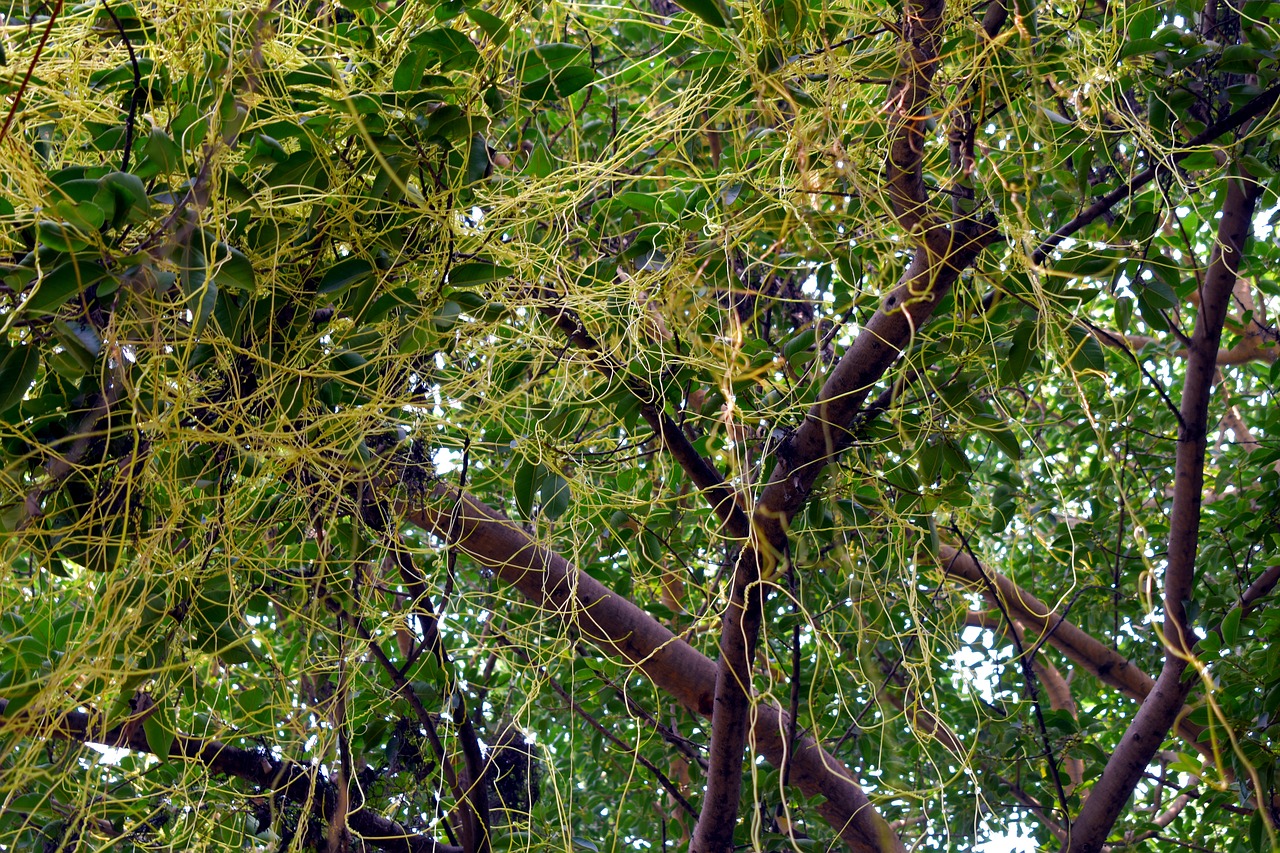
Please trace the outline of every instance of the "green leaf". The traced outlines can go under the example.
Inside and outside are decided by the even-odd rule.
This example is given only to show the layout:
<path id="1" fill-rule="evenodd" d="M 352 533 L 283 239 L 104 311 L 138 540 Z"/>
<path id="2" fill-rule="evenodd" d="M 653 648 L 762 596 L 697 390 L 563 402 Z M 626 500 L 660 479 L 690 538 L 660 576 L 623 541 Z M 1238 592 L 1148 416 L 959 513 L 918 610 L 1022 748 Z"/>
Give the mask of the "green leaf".
<path id="1" fill-rule="evenodd" d="M 544 78 L 570 66 L 590 63 L 590 53 L 586 47 L 565 43 L 550 43 L 537 46 L 525 51 L 516 58 L 514 64 L 519 82 L 530 83 Z"/>
<path id="2" fill-rule="evenodd" d="M 475 67 L 479 60 L 479 53 L 476 47 L 465 34 L 454 29 L 445 27 L 429 31 L 411 39 L 413 44 L 426 48 L 431 52 L 443 71 L 469 70 Z"/>
<path id="3" fill-rule="evenodd" d="M 80 261 L 73 257 L 38 280 L 26 299 L 19 308 L 19 312 L 30 316 L 54 313 L 73 296 L 83 292 L 106 277 L 106 270 L 94 261 Z"/>
<path id="4" fill-rule="evenodd" d="M 87 238 L 75 226 L 68 222 L 60 222 L 49 220 L 42 220 L 36 224 L 36 237 L 38 245 L 51 249 L 58 252 L 71 253 L 85 250 L 89 245 Z"/>
<path id="5" fill-rule="evenodd" d="M 135 170 L 138 177 L 144 179 L 172 173 L 180 168 L 182 151 L 169 135 L 158 127 L 151 131 L 143 148 L 143 154 Z"/>
<path id="6" fill-rule="evenodd" d="M 711 68 L 718 68 L 733 64 L 734 56 L 730 52 L 722 50 L 714 50 L 710 51 L 700 51 L 687 56 L 679 65 L 680 69 L 690 71 Z"/>
<path id="7" fill-rule="evenodd" d="M 1122 59 L 1152 53 L 1167 49 L 1166 45 L 1161 42 L 1148 38 L 1137 38 L 1129 41 L 1122 47 L 1117 58 Z"/>
<path id="8" fill-rule="evenodd" d="M 568 484 L 562 476 L 552 471 L 544 479 L 540 488 L 544 516 L 554 520 L 559 518 L 568 510 L 571 495 Z"/>
<path id="9" fill-rule="evenodd" d="M 433 317 L 433 322 L 437 331 L 446 332 L 453 328 L 462 313 L 462 306 L 454 300 L 446 300 Z"/>
<path id="10" fill-rule="evenodd" d="M 1249 822 L 1249 842 L 1253 853 L 1265 853 L 1270 847 L 1265 823 L 1260 810 L 1255 810 Z"/>
<path id="11" fill-rule="evenodd" d="M 1223 620 L 1222 625 L 1222 629 L 1223 639 L 1226 645 L 1233 646 L 1236 644 L 1239 634 L 1240 625 L 1243 612 L 1241 608 L 1234 606 Z"/>
<path id="12" fill-rule="evenodd" d="M 338 376 L 343 383 L 354 386 L 363 391 L 367 390 L 375 375 L 372 365 L 363 355 L 352 350 L 343 350 L 334 355 L 330 361 L 330 367 Z"/>
<path id="13" fill-rule="evenodd" d="M 448 276 L 448 283 L 457 288 L 465 288 L 487 283 L 508 277 L 514 274 L 514 270 L 508 267 L 498 265 L 485 261 L 474 261 L 458 265 L 450 269 Z"/>
<path id="14" fill-rule="evenodd" d="M 239 292 L 252 293 L 255 287 L 255 276 L 253 268 L 247 257 L 238 250 L 224 243 L 216 243 L 214 256 L 216 268 L 214 278 L 221 289 Z"/>
<path id="15" fill-rule="evenodd" d="M 1004 454 L 1011 460 L 1016 462 L 1022 458 L 1022 450 L 1020 442 L 1015 432 L 1003 418 L 993 414 L 980 413 L 973 416 L 971 421 L 973 426 L 989 437 Z"/>
<path id="16" fill-rule="evenodd" d="M 1052 122 L 1057 124 L 1069 126 L 1074 124 L 1073 120 L 1041 105 L 1037 105 L 1037 109 Z"/>
<path id="17" fill-rule="evenodd" d="M 415 47 L 408 51 L 397 66 L 392 78 L 392 84 L 395 91 L 399 93 L 406 93 L 417 91 L 420 87 L 427 69 L 429 60 L 433 58 L 433 53 L 425 47 Z"/>
<path id="18" fill-rule="evenodd" d="M 111 172 L 99 179 L 101 186 L 114 195 L 116 204 L 113 225 L 119 225 L 130 220 L 131 216 L 147 216 L 150 212 L 151 205 L 143 181 L 136 175 L 124 172 Z"/>
<path id="19" fill-rule="evenodd" d="M 306 190 L 320 190 L 328 187 L 328 177 L 321 161 L 312 150 L 302 149 L 295 152 L 274 167 L 265 179 L 279 199 L 292 201 L 308 197 Z"/>
<path id="20" fill-rule="evenodd" d="M 514 497 L 521 516 L 526 519 L 532 519 L 536 493 L 542 481 L 544 469 L 540 464 L 524 458 L 520 463 L 515 473 L 514 482 Z"/>
<path id="21" fill-rule="evenodd" d="M 1215 69 L 1221 73 L 1257 73 L 1260 64 L 1268 58 L 1265 54 L 1251 45 L 1245 44 L 1238 44 L 1225 46 Z"/>
<path id="22" fill-rule="evenodd" d="M 56 188 L 56 193 L 49 203 L 49 212 L 70 224 L 82 232 L 89 232 L 101 229 L 108 219 L 114 216 L 115 197 L 96 180 L 79 179 L 65 182 Z"/>
<path id="23" fill-rule="evenodd" d="M 711 26 L 718 28 L 724 28 L 728 26 L 728 19 L 719 4 L 713 0 L 675 0 L 677 5 L 699 18 Z"/>
<path id="24" fill-rule="evenodd" d="M 537 101 L 556 100 L 573 94 L 592 83 L 595 77 L 595 70 L 588 66 L 580 66 L 574 65 L 548 76 L 524 85 L 521 90 L 521 97 L 527 100 Z"/>
<path id="25" fill-rule="evenodd" d="M 1014 333 L 1011 347 L 1000 364 L 998 371 L 999 381 L 1003 384 L 1013 384 L 1018 382 L 1025 373 L 1035 351 L 1035 346 L 1037 323 L 1033 320 L 1025 320 L 1018 325 Z"/>
<path id="26" fill-rule="evenodd" d="M 166 763 L 169 759 L 172 746 L 176 738 L 176 734 L 172 711 L 168 707 L 168 702 L 162 698 L 143 721 L 143 728 L 148 747 L 152 753 Z"/>
<path id="27" fill-rule="evenodd" d="M 476 183 L 488 177 L 492 172 L 492 163 L 490 159 L 488 143 L 482 135 L 477 133 L 473 135 L 470 143 L 464 180 L 464 185 Z"/>
<path id="28" fill-rule="evenodd" d="M 501 45 L 506 41 L 510 33 L 510 27 L 504 20 L 490 13 L 476 7 L 467 7 L 465 11 L 468 17 L 478 25 L 490 38 L 495 45 Z"/>
<path id="29" fill-rule="evenodd" d="M 0 417 L 19 403 L 35 378 L 40 364 L 40 355 L 38 347 L 33 345 L 5 346 L 0 355 Z"/>
<path id="30" fill-rule="evenodd" d="M 1105 355 L 1100 342 L 1086 330 L 1079 327 L 1072 327 L 1068 330 L 1070 338 L 1076 345 L 1071 353 L 1071 367 L 1076 370 L 1088 370 L 1105 373 L 1106 369 Z"/>
<path id="31" fill-rule="evenodd" d="M 324 274 L 317 288 L 318 293 L 331 296 L 341 294 L 355 285 L 362 282 L 375 273 L 375 267 L 371 262 L 361 257 L 349 257 L 337 263 Z"/>
<path id="32" fill-rule="evenodd" d="M 219 289 L 215 279 L 205 279 L 200 287 L 189 294 L 187 300 L 188 307 L 192 313 L 192 331 L 197 334 L 203 330 L 208 320 L 213 314 L 217 305 Z"/>
<path id="33" fill-rule="evenodd" d="M 1133 297 L 1125 296 L 1116 297 L 1115 315 L 1118 332 L 1124 333 L 1128 331 L 1132 319 L 1133 309 Z"/>
<path id="34" fill-rule="evenodd" d="M 1189 154 L 1178 161 L 1178 165 L 1182 168 L 1188 171 L 1197 171 L 1210 170 L 1218 168 L 1218 161 L 1213 152 L 1205 150 L 1201 150 Z"/>

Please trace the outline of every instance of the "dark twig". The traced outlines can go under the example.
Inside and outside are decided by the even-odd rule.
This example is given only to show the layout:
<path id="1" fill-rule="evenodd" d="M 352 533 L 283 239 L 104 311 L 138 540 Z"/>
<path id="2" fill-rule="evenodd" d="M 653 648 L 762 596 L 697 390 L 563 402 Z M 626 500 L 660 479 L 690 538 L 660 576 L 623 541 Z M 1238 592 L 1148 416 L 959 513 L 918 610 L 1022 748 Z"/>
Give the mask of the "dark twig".
<path id="1" fill-rule="evenodd" d="M 1243 107 L 1222 120 L 1213 124 L 1187 142 L 1180 150 L 1170 155 L 1166 160 L 1149 167 L 1125 183 L 1104 195 L 1070 221 L 1052 233 L 1033 253 L 1032 263 L 1039 266 L 1061 242 L 1105 214 L 1117 203 L 1140 189 L 1156 177 L 1160 172 L 1169 170 L 1192 153 L 1195 148 L 1208 144 L 1219 137 L 1238 128 L 1271 108 L 1280 97 L 1280 84 L 1276 84 L 1258 95 Z"/>
<path id="2" fill-rule="evenodd" d="M 950 530 L 961 540 L 964 550 L 982 572 L 982 580 L 991 598 L 1000 612 L 1013 645 L 1023 676 L 1025 690 L 1031 703 L 1041 739 L 1045 757 L 1048 762 L 1063 819 L 1069 819 L 1070 814 L 1065 791 L 1061 778 L 1059 762 L 1048 733 L 1038 689 L 1038 680 L 1033 667 L 1033 654 L 1026 653 L 1023 647 L 1020 633 L 992 582 L 981 568 L 982 564 L 970 548 L 968 537 L 953 523 Z"/>
<path id="3" fill-rule="evenodd" d="M 0 144 L 6 138 L 12 122 L 20 106 L 27 87 L 53 28 L 63 7 L 64 0 L 58 0 L 51 12 L 34 54 L 15 95 L 2 127 L 0 127 Z"/>
<path id="4" fill-rule="evenodd" d="M 129 110 L 126 118 L 121 169 L 122 173 L 128 171 L 132 145 L 135 133 L 136 118 L 143 92 L 140 68 L 132 43 L 122 23 L 106 0 L 102 0 L 104 8 L 116 27 L 127 49 L 133 74 L 133 89 L 131 94 Z"/>

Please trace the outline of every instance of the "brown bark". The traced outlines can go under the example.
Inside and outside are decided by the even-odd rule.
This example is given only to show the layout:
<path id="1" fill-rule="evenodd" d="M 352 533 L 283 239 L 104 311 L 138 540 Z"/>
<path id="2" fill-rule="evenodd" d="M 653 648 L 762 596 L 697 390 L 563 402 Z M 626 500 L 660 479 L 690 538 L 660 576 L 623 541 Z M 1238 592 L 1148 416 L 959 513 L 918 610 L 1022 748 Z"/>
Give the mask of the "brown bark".
<path id="1" fill-rule="evenodd" d="M 939 564 L 948 575 L 973 586 L 995 604 L 982 578 L 984 572 L 1012 617 L 1023 625 L 1035 643 L 1047 635 L 1047 643 L 1102 682 L 1115 688 L 1126 696 L 1139 702 L 1144 701 L 1155 686 L 1155 680 L 1118 653 L 1058 614 L 1032 594 L 989 566 L 980 566 L 966 553 L 944 544 L 939 550 Z M 1214 760 L 1211 746 L 1199 743 L 1200 728 L 1182 719 L 1177 726 L 1177 733 L 1210 761 Z"/>
<path id="2" fill-rule="evenodd" d="M 658 686 L 692 712 L 709 717 L 714 703 L 716 665 L 628 600 L 617 595 L 555 553 L 535 542 L 519 525 L 467 494 L 455 507 L 456 489 L 441 485 L 426 505 L 409 509 L 407 518 L 439 536 L 449 527 L 451 517 L 456 517 L 456 547 L 548 611 L 548 615 L 571 622 L 584 638 L 641 670 Z M 791 780 L 806 797 L 825 797 L 818 810 L 854 851 L 901 851 L 901 843 L 841 763 L 807 735 L 796 738 L 791 757 Z M 787 715 L 774 703 L 755 704 L 751 732 L 753 747 L 779 768 L 787 756 Z"/>
<path id="3" fill-rule="evenodd" d="M 1243 250 L 1252 226 L 1252 216 L 1258 194 L 1256 187 L 1244 178 L 1232 176 L 1227 182 L 1218 233 L 1200 301 L 1199 317 L 1188 346 L 1188 356 L 1180 412 L 1180 424 L 1174 476 L 1175 491 L 1171 511 L 1163 596 L 1165 663 L 1150 695 L 1142 704 L 1071 827 L 1070 840 L 1063 848 L 1071 853 L 1094 853 L 1100 849 L 1185 702 L 1193 681 L 1183 678 L 1196 641 L 1187 619 L 1184 605 L 1192 599 L 1209 424 L 1208 409 L 1221 335 Z"/>
<path id="4" fill-rule="evenodd" d="M 911 234 L 918 247 L 899 285 L 887 298 L 834 368 L 801 426 L 782 443 L 769 479 L 752 512 L 748 542 L 736 563 L 720 638 L 707 793 L 691 850 L 695 853 L 727 853 L 731 848 L 741 789 L 742 754 L 751 706 L 751 659 L 761 623 L 766 581 L 789 561 L 788 524 L 807 500 L 823 468 L 851 442 L 850 429 L 871 388 L 897 359 L 915 331 L 926 322 L 959 275 L 995 237 L 992 228 L 963 218 L 950 228 L 931 212 L 923 178 L 924 136 L 945 8 L 945 0 L 915 0 L 904 5 L 901 61 L 887 105 L 890 126 L 886 189 L 897 224 Z"/>

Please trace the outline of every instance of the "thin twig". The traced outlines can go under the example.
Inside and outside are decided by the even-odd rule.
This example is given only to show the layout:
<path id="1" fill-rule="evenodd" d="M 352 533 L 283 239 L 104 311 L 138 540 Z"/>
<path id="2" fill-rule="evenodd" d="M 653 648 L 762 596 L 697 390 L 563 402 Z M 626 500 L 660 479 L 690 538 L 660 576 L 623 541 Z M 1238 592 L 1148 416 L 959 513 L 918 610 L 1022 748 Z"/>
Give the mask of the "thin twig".
<path id="1" fill-rule="evenodd" d="M 127 49 L 133 74 L 133 89 L 131 94 L 130 103 L 125 125 L 121 171 L 128 172 L 132 145 L 135 133 L 136 118 L 143 92 L 140 68 L 133 46 L 122 23 L 106 0 L 102 0 L 104 8 L 115 25 Z"/>

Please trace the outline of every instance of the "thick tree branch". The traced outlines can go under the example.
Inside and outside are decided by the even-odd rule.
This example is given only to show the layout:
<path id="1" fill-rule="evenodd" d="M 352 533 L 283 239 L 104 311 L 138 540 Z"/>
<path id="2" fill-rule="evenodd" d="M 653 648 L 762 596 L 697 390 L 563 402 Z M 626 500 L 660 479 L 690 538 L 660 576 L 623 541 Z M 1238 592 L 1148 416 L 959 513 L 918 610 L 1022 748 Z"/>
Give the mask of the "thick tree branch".
<path id="1" fill-rule="evenodd" d="M 1047 643 L 1102 682 L 1118 690 L 1129 698 L 1140 702 L 1144 701 L 1154 688 L 1155 681 L 1124 657 L 1055 612 L 1034 595 L 988 566 L 981 566 L 966 553 L 945 544 L 939 548 L 939 564 L 948 575 L 963 581 L 981 592 L 994 604 L 993 594 L 998 595 L 1012 617 L 1034 636 L 1037 644 L 1047 637 Z M 1211 747 L 1197 742 L 1202 730 L 1182 719 L 1177 726 L 1177 733 L 1210 761 L 1214 760 Z M 983 583 L 983 574 L 991 581 L 990 588 Z"/>
<path id="2" fill-rule="evenodd" d="M 750 537 L 735 566 L 721 630 L 707 792 L 692 848 L 695 853 L 724 853 L 731 849 L 741 790 L 742 752 L 748 730 L 751 705 L 751 660 L 761 624 L 767 582 L 789 561 L 788 525 L 807 500 L 820 473 L 851 441 L 850 429 L 871 388 L 892 365 L 959 276 L 996 237 L 992 226 L 965 217 L 948 227 L 929 208 L 923 177 L 924 136 L 943 23 L 945 0 L 913 0 L 904 6 L 900 63 L 886 108 L 890 117 L 886 189 L 896 222 L 912 236 L 917 248 L 900 284 L 886 299 L 832 371 L 801 426 L 777 449 L 773 471 L 752 512 Z"/>
<path id="3" fill-rule="evenodd" d="M 588 641 L 635 666 L 688 710 L 706 717 L 711 716 L 715 693 L 716 665 L 631 602 L 614 593 L 558 555 L 535 542 L 519 525 L 469 495 L 463 496 L 456 512 L 456 547 L 512 585 L 533 602 L 570 622 Z M 806 797 L 824 796 L 819 812 L 855 851 L 871 853 L 902 850 L 901 843 L 841 763 L 808 736 L 797 737 L 791 757 L 791 780 Z M 754 708 L 753 746 L 778 768 L 787 757 L 787 717 L 776 704 L 760 703 Z M 444 535 L 455 512 L 455 490 L 441 484 L 424 506 L 409 508 L 406 518 L 436 535 Z"/>
<path id="4" fill-rule="evenodd" d="M 1262 574 L 1247 587 L 1236 606 L 1243 610 L 1243 615 L 1248 615 L 1257 605 L 1258 601 L 1270 593 L 1280 580 L 1280 564 L 1275 564 L 1264 570 Z"/>
<path id="5" fill-rule="evenodd" d="M 1193 681 L 1182 677 L 1194 652 L 1195 639 L 1184 608 L 1192 600 L 1209 423 L 1208 409 L 1221 335 L 1245 244 L 1251 231 L 1258 189 L 1248 178 L 1235 176 L 1228 178 L 1217 237 L 1200 301 L 1198 321 L 1190 342 L 1180 413 L 1181 417 L 1174 475 L 1175 491 L 1170 516 L 1163 599 L 1165 662 L 1151 694 L 1142 704 L 1074 822 L 1066 849 L 1072 853 L 1093 853 L 1099 851 L 1155 753 L 1180 712 Z"/>
<path id="6" fill-rule="evenodd" d="M 240 779 L 291 802 L 303 805 L 310 803 L 320 820 L 328 822 L 337 811 L 337 789 L 316 772 L 316 768 L 275 757 L 270 749 L 242 749 L 214 739 L 204 739 L 178 734 L 170 748 L 169 757 L 198 762 L 214 773 Z M 68 711 L 59 715 L 34 716 L 23 710 L 11 717 L 3 716 L 8 702 L 0 697 L 0 732 L 24 737 L 65 740 L 153 754 L 142 726 L 125 723 L 105 731 L 102 722 L 106 717 L 99 712 Z M 395 821 L 381 816 L 367 805 L 346 815 L 347 825 L 371 846 L 398 853 L 463 853 L 462 848 L 439 843 L 428 837 L 411 832 Z"/>

